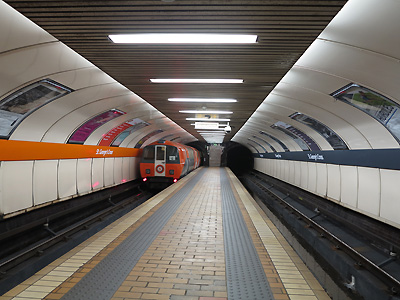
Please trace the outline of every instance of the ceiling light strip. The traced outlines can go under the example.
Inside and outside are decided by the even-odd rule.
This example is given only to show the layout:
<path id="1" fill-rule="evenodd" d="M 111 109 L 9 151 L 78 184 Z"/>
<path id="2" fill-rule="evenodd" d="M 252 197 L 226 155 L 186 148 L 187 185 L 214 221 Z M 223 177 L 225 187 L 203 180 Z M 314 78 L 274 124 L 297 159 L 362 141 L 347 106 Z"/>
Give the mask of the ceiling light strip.
<path id="1" fill-rule="evenodd" d="M 230 121 L 230 119 L 219 119 L 203 118 L 186 118 L 186 120 L 191 121 Z"/>
<path id="2" fill-rule="evenodd" d="M 233 114 L 233 112 L 231 111 L 213 111 L 203 110 L 205 111 L 199 110 L 181 110 L 180 113 L 186 113 L 203 114 Z"/>
<path id="3" fill-rule="evenodd" d="M 224 98 L 169 98 L 168 101 L 175 102 L 198 102 L 217 103 L 233 103 L 238 101 L 236 99 Z"/>
<path id="4" fill-rule="evenodd" d="M 257 35 L 247 35 L 225 34 L 154 34 L 121 34 L 109 35 L 110 40 L 115 43 L 122 43 L 145 44 L 238 44 L 257 43 Z"/>
<path id="5" fill-rule="evenodd" d="M 150 82 L 155 83 L 205 83 L 224 84 L 231 84 L 242 83 L 245 81 L 242 79 L 166 79 L 158 78 L 156 79 L 150 79 Z"/>

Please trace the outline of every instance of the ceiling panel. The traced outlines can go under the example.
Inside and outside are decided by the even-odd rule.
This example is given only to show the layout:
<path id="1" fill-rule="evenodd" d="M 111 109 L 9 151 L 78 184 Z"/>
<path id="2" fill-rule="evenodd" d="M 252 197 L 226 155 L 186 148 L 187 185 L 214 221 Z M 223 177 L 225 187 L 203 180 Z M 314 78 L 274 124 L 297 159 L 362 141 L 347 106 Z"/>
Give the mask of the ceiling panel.
<path id="1" fill-rule="evenodd" d="M 247 1 L 225 0 L 215 1 L 211 0 L 199 1 L 182 0 L 104 1 L 4 1 L 19 11 L 155 107 L 196 137 L 202 139 L 191 124 L 184 118 L 195 116 L 177 112 L 186 109 L 216 109 L 233 111 L 231 118 L 232 131 L 225 140 L 229 140 L 240 128 L 280 80 L 347 1 L 291 1 L 279 0 Z M 258 42 L 254 44 L 228 45 L 128 45 L 114 44 L 108 39 L 108 35 L 122 33 L 207 33 L 252 34 L 258 35 Z M 151 84 L 149 78 L 235 78 L 244 79 L 244 84 Z M 196 98 L 216 97 L 221 98 L 236 98 L 239 102 L 222 104 L 182 103 L 171 103 L 166 100 L 175 97 Z"/>

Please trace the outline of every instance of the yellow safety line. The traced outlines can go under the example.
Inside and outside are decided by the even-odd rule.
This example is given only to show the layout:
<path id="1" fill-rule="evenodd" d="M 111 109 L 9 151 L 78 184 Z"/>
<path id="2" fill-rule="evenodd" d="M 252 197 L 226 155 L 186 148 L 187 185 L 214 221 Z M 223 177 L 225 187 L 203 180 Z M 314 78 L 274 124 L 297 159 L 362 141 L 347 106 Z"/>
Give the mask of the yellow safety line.
<path id="1" fill-rule="evenodd" d="M 12 299 L 13 300 L 42 299 L 65 281 L 81 268 L 108 245 L 157 205 L 173 193 L 197 173 L 199 169 L 192 172 L 187 176 L 139 206 L 121 218 L 109 225 L 86 241 L 41 270 L 19 285 L 0 297 L 0 300 Z"/>

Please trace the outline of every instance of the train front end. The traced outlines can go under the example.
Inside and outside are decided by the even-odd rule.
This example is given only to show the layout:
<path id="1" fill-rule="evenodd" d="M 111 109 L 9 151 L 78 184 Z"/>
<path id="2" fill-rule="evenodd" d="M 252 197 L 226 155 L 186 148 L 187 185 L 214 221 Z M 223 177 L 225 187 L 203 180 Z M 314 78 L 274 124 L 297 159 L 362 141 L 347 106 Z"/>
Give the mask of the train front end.
<path id="1" fill-rule="evenodd" d="M 140 167 L 141 176 L 144 182 L 154 185 L 154 184 L 167 185 L 177 181 L 181 175 L 182 168 L 180 160 L 179 149 L 175 146 L 160 142 L 159 142 L 148 145 L 144 148 Z"/>

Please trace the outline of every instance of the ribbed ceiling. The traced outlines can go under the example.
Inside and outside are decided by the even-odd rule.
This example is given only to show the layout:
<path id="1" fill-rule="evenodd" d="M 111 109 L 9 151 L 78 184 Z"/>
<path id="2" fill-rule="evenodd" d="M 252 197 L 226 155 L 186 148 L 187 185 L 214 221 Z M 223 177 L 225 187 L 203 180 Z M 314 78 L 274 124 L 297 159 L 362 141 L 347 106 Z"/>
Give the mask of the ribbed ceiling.
<path id="1" fill-rule="evenodd" d="M 185 118 L 195 116 L 177 112 L 183 109 L 216 109 L 233 111 L 231 118 L 232 131 L 227 140 L 235 134 L 284 75 L 347 1 L 296 1 L 274 0 L 253 1 L 221 0 L 192 1 L 188 0 L 106 1 L 34 1 L 5 1 L 33 21 L 154 106 L 163 113 L 199 139 L 199 135 Z M 107 35 L 120 33 L 207 33 L 252 34 L 258 35 L 258 44 L 230 45 L 123 45 L 112 44 Z M 244 79 L 244 84 L 151 84 L 149 78 L 233 78 Z M 214 104 L 205 104 L 171 103 L 166 100 L 173 97 L 197 98 L 236 98 L 238 103 Z"/>

